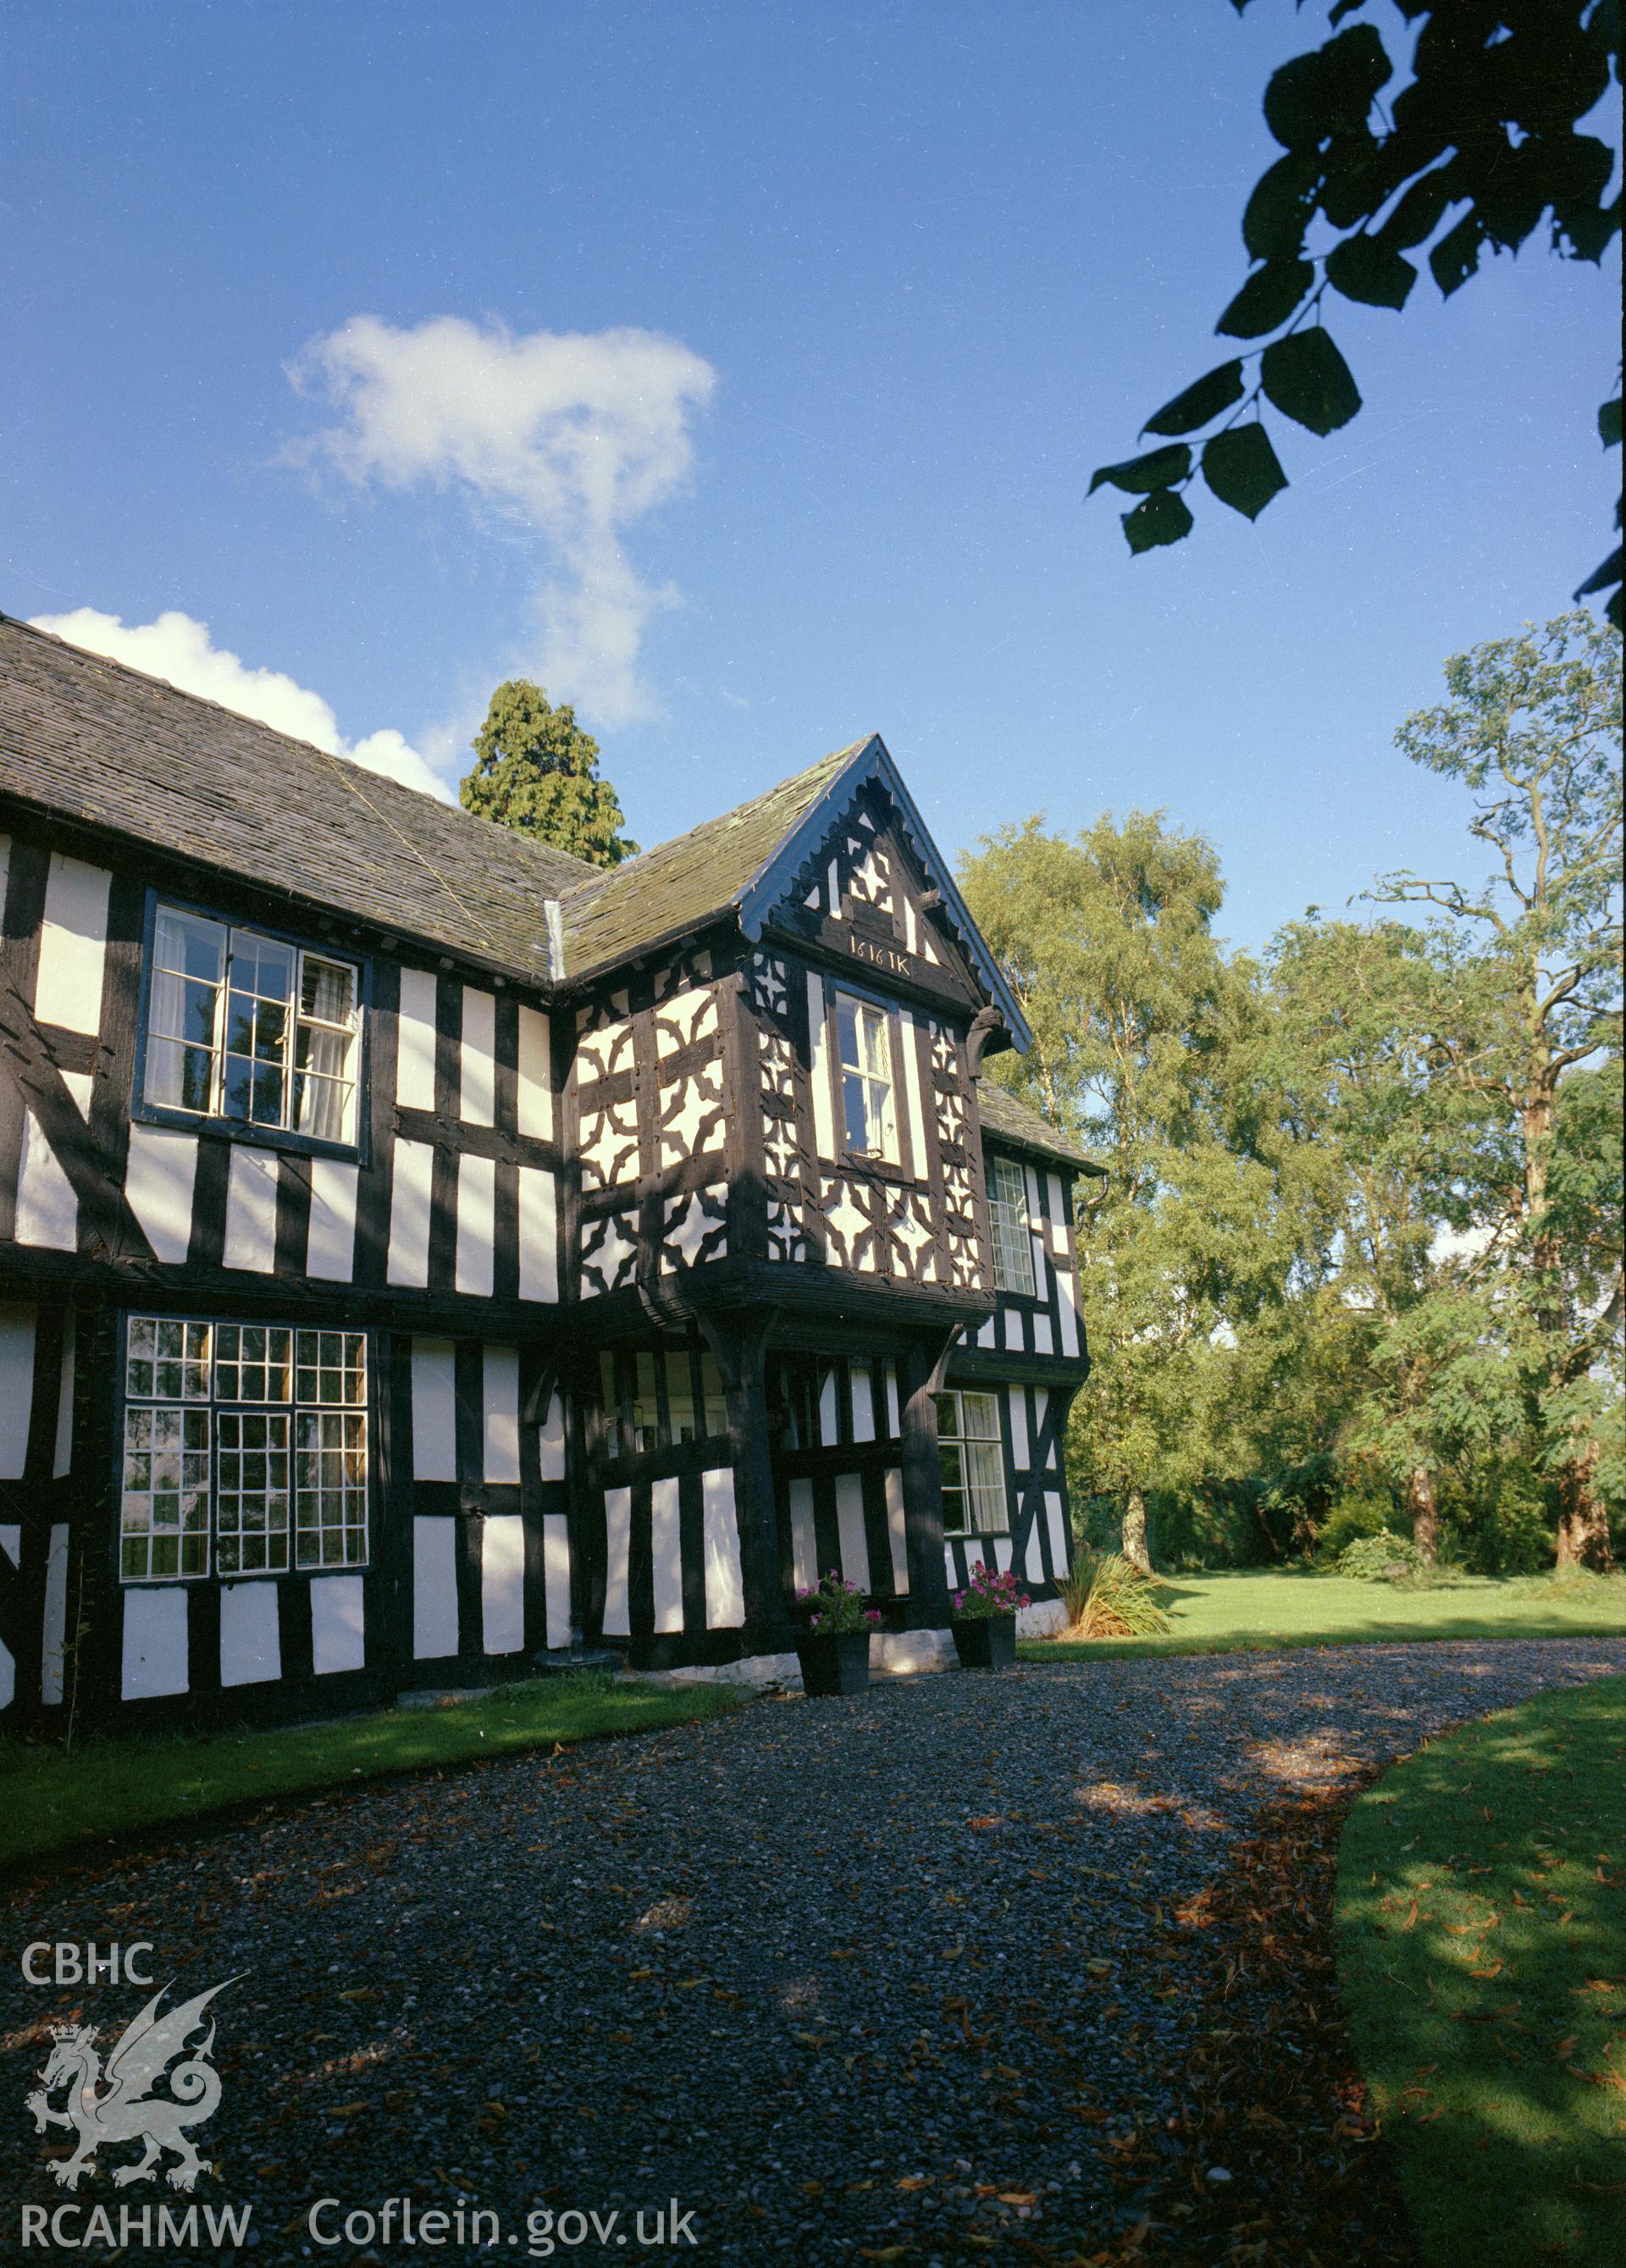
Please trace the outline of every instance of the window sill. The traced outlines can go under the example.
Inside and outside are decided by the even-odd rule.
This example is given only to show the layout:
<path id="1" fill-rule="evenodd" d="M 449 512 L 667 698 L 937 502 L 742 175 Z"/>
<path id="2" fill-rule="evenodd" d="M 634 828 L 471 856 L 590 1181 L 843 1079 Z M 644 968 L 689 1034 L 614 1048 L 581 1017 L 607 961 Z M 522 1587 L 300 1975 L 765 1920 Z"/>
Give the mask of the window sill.
<path id="1" fill-rule="evenodd" d="M 294 1155 L 336 1159 L 361 1165 L 366 1163 L 363 1145 L 357 1141 L 338 1142 L 218 1116 L 205 1116 L 141 1103 L 131 1109 L 131 1123 L 150 1125 L 200 1137 L 215 1137 L 244 1147 L 283 1152 Z"/>

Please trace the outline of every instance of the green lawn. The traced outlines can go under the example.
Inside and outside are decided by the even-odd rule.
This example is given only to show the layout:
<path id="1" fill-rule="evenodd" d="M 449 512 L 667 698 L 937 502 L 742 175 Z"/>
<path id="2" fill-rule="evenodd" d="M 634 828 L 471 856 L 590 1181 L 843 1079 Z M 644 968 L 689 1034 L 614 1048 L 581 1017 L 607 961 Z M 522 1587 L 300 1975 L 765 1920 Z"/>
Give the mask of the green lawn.
<path id="1" fill-rule="evenodd" d="M 1527 2268 L 1534 2262 L 1626 2262 L 1626 1678 L 1537 1698 L 1445 1735 L 1393 1768 L 1354 1805 L 1341 1847 L 1336 1915 L 1341 1981 L 1357 2054 L 1397 2161 L 1428 2268 Z"/>
<path id="2" fill-rule="evenodd" d="M 536 1747 L 657 1728 L 711 1717 L 739 1706 L 744 1697 L 735 1689 L 708 1684 L 664 1688 L 585 1673 L 499 1687 L 484 1696 L 452 1705 L 401 1709 L 302 1727 L 195 1738 L 94 1741 L 70 1755 L 46 1746 L 12 1744 L 0 1756 L 0 1867 L 86 1840 L 203 1815 L 246 1801 L 308 1793 L 372 1778 Z"/>
<path id="3" fill-rule="evenodd" d="M 1265 1572 L 1232 1572 L 1166 1579 L 1163 1602 L 1174 1625 L 1168 1633 L 1153 1637 L 1085 1641 L 1035 1639 L 1020 1641 L 1018 1652 L 1029 1661 L 1165 1653 L 1196 1653 L 1249 1649 L 1455 1638 L 1626 1635 L 1626 1577 L 1453 1578 L 1447 1585 L 1426 1588 L 1370 1582 L 1301 1568 Z"/>

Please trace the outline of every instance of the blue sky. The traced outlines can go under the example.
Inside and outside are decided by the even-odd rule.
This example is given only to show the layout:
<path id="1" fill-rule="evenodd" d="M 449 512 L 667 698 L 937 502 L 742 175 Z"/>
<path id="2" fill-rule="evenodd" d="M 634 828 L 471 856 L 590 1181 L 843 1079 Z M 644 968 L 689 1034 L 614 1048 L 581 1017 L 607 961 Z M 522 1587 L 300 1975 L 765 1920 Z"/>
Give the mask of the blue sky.
<path id="1" fill-rule="evenodd" d="M 1131 450 L 1140 418 L 1219 357 L 1210 325 L 1243 273 L 1240 207 L 1273 150 L 1258 112 L 1268 70 L 1321 35 L 1321 11 L 1260 0 L 1240 24 L 1225 0 L 1161 0 L 1156 8 L 1035 4 L 8 4 L 0 291 L 10 317 L 0 492 L 0 607 L 31 618 L 93 609 L 136 626 L 180 613 L 159 646 L 222 684 L 217 648 L 291 681 L 276 714 L 377 761 L 451 769 L 501 675 L 539 673 L 597 729 L 636 836 L 657 841 L 872 727 L 883 732 L 945 850 L 1038 808 L 1071 828 L 1107 807 L 1160 806 L 1218 843 L 1229 881 L 1225 932 L 1252 945 L 1311 902 L 1338 907 L 1380 866 L 1463 867 L 1460 803 L 1392 751 L 1398 720 L 1438 697 L 1444 655 L 1556 613 L 1607 548 L 1614 478 L 1593 423 L 1616 364 L 1617 269 L 1502 259 L 1447 306 L 1425 281 L 1404 317 L 1341 306 L 1335 327 L 1368 406 L 1342 435 L 1279 442 L 1293 485 L 1253 528 L 1210 501 L 1193 541 L 1132 563 L 1107 496 L 1083 503 L 1092 466 Z"/>

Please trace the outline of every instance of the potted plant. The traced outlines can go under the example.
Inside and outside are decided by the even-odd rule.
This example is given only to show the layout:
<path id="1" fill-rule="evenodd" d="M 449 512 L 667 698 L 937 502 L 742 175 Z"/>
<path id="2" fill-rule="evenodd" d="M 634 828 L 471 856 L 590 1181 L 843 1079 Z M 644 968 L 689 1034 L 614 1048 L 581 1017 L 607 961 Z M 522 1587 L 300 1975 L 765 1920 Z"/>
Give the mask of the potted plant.
<path id="1" fill-rule="evenodd" d="M 1002 1670 L 1015 1662 L 1016 1613 L 1030 1603 L 1028 1594 L 1020 1590 L 1013 1572 L 999 1572 L 979 1563 L 966 1587 L 954 1594 L 952 1602 L 952 1627 L 960 1667 Z"/>
<path id="2" fill-rule="evenodd" d="M 797 1648 L 806 1693 L 827 1697 L 865 1690 L 869 1680 L 870 1631 L 881 1621 L 879 1611 L 865 1609 L 859 1587 L 844 1581 L 838 1570 L 831 1570 L 814 1588 L 798 1594 L 798 1603 L 807 1613 L 806 1631 L 798 1637 Z"/>

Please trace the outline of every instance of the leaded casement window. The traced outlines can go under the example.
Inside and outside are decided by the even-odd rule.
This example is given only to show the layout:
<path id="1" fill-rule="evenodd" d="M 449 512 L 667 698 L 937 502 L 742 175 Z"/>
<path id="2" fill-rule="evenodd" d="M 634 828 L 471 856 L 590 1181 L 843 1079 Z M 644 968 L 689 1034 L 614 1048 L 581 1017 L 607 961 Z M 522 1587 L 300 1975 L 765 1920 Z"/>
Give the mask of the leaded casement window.
<path id="1" fill-rule="evenodd" d="M 899 1162 L 898 1128 L 889 1019 L 884 1008 L 855 996 L 840 992 L 835 998 L 845 1149 L 850 1154 Z"/>
<path id="2" fill-rule="evenodd" d="M 146 1025 L 143 1099 L 148 1107 L 348 1145 L 356 1142 L 361 1037 L 360 970 L 355 963 L 175 906 L 161 903 L 156 910 Z"/>
<path id="3" fill-rule="evenodd" d="M 988 1191 L 993 1245 L 995 1284 L 997 1289 L 1025 1296 L 1034 1296 L 1035 1285 L 1024 1173 L 1015 1161 L 996 1154 L 988 1159 Z"/>
<path id="4" fill-rule="evenodd" d="M 945 1534 L 1005 1533 L 1011 1526 L 1004 1469 L 998 1401 L 994 1394 L 952 1390 L 936 1396 Z"/>
<path id="5" fill-rule="evenodd" d="M 362 1332 L 133 1315 L 128 1318 L 121 1528 L 121 1574 L 127 1583 L 206 1577 L 239 1577 L 364 1565 L 368 1550 L 367 1344 Z"/>
<path id="6" fill-rule="evenodd" d="M 609 1457 L 647 1454 L 727 1434 L 728 1425 L 724 1384 L 715 1356 L 686 1342 L 659 1348 L 602 1351 L 600 1357 L 603 1447 Z"/>

